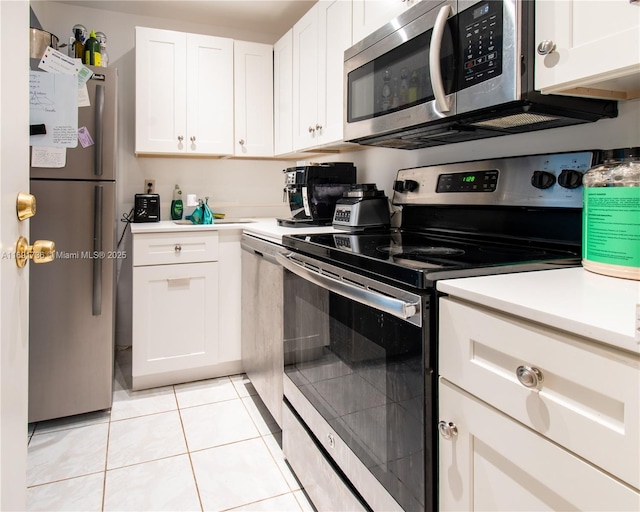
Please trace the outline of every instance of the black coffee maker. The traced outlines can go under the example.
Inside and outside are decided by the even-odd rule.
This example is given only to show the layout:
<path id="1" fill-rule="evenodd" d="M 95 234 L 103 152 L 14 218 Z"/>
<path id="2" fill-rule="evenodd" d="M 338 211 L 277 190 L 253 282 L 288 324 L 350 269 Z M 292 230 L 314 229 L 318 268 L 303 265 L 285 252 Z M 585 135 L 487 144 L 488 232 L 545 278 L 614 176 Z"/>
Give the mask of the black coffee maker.
<path id="1" fill-rule="evenodd" d="M 351 162 L 327 162 L 284 169 L 285 179 L 284 195 L 289 204 L 292 216 L 285 219 L 277 219 L 279 225 L 287 227 L 298 227 L 331 225 L 333 218 L 337 201 L 356 183 L 356 167 Z"/>

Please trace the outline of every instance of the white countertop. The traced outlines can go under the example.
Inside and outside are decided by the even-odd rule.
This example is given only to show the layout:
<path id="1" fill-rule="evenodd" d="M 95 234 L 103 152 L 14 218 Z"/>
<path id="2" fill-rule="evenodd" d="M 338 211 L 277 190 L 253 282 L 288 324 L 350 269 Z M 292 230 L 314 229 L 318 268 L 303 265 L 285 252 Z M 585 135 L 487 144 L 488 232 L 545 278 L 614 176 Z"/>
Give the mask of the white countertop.
<path id="1" fill-rule="evenodd" d="M 295 227 L 291 228 L 279 226 L 275 218 L 265 218 L 261 219 L 252 219 L 256 221 L 243 227 L 245 232 L 278 244 L 282 244 L 282 236 L 290 234 L 306 234 L 329 233 L 341 232 L 332 226 L 312 227 Z"/>
<path id="2" fill-rule="evenodd" d="M 227 223 L 195 225 L 190 223 L 178 224 L 174 221 L 165 221 L 141 223 L 131 223 L 131 230 L 132 234 L 149 233 L 195 231 L 230 230 L 243 230 L 248 223 L 240 222 L 246 219 L 234 219 L 234 223 L 231 224 Z"/>
<path id="3" fill-rule="evenodd" d="M 438 281 L 437 289 L 448 294 L 570 332 L 616 347 L 640 354 L 640 281 L 636 281 L 605 276 L 593 273 L 581 268 L 574 268 L 466 278 Z"/>
<path id="4" fill-rule="evenodd" d="M 289 228 L 279 226 L 275 218 L 227 218 L 219 222 L 207 225 L 182 224 L 178 224 L 174 221 L 165 221 L 146 223 L 131 223 L 131 230 L 132 234 L 170 232 L 197 231 L 232 230 L 240 230 L 281 245 L 283 235 L 289 234 L 316 233 L 332 233 L 340 231 L 331 226 L 315 227 L 301 227 Z M 234 223 L 224 223 L 230 221 L 231 219 Z"/>

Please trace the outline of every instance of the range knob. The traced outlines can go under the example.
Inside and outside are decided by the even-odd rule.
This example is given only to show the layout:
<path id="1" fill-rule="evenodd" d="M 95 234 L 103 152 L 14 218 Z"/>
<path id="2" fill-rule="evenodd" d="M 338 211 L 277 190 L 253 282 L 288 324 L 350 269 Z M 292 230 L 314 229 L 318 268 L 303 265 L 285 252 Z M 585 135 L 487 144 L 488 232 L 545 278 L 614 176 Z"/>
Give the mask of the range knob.
<path id="1" fill-rule="evenodd" d="M 559 185 L 565 188 L 570 189 L 574 189 L 580 187 L 582 184 L 582 179 L 583 175 L 579 171 L 568 169 L 563 169 L 557 179 Z"/>
<path id="2" fill-rule="evenodd" d="M 399 181 L 394 181 L 393 185 L 393 189 L 398 192 L 410 192 L 414 191 L 419 187 L 419 183 L 414 180 L 403 180 Z"/>
<path id="3" fill-rule="evenodd" d="M 550 187 L 556 183 L 556 179 L 554 174 L 546 171 L 534 171 L 531 179 L 531 183 L 535 188 L 542 189 L 546 189 Z"/>

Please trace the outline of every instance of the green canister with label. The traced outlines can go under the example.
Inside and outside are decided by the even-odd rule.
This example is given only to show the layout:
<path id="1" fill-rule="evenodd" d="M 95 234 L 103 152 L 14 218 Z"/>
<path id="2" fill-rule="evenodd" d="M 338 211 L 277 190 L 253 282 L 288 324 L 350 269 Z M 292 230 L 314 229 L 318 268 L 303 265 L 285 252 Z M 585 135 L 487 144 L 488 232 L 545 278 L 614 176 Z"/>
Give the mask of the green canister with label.
<path id="1" fill-rule="evenodd" d="M 640 280 L 640 147 L 604 151 L 603 163 L 590 169 L 583 177 L 584 194 L 583 211 L 583 267 L 590 271 L 610 276 L 629 279 Z"/>

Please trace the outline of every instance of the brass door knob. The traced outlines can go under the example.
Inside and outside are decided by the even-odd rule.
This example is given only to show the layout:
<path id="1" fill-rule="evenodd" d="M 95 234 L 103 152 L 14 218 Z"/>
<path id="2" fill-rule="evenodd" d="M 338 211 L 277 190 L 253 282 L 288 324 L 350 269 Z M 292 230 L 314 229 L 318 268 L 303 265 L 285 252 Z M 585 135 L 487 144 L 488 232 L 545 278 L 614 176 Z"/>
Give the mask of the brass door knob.
<path id="1" fill-rule="evenodd" d="M 17 207 L 17 215 L 19 220 L 22 221 L 34 216 L 36 213 L 36 199 L 33 195 L 23 192 L 18 193 L 16 209 Z"/>
<path id="2" fill-rule="evenodd" d="M 21 236 L 16 243 L 16 263 L 19 268 L 25 267 L 28 260 L 31 259 L 36 263 L 46 263 L 55 260 L 55 244 L 53 241 L 43 240 L 36 240 L 33 245 L 29 245 L 27 239 Z"/>

